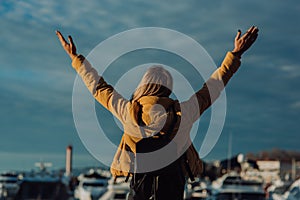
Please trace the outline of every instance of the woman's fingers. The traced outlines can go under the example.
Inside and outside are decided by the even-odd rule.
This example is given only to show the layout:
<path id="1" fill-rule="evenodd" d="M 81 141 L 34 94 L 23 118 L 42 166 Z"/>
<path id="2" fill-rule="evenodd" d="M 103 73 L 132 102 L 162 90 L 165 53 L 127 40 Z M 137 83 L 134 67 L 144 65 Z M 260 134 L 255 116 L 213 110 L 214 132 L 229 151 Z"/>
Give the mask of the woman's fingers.
<path id="1" fill-rule="evenodd" d="M 247 39 L 247 38 L 251 37 L 256 34 L 257 34 L 258 30 L 258 28 L 254 26 L 253 26 L 249 28 L 247 32 L 242 36 Z"/>
<path id="2" fill-rule="evenodd" d="M 74 46 L 73 40 L 71 36 L 68 36 L 69 44 L 70 42 L 71 47 Z"/>
<path id="3" fill-rule="evenodd" d="M 238 40 L 240 38 L 241 34 L 241 30 L 238 30 L 237 34 L 235 38 L 235 40 Z"/>
<path id="4" fill-rule="evenodd" d="M 56 33 L 58 37 L 58 38 L 63 46 L 66 44 L 67 44 L 67 43 L 63 36 L 60 32 L 60 31 L 57 30 Z"/>
<path id="5" fill-rule="evenodd" d="M 70 43 L 70 50 L 71 52 L 70 53 L 74 55 L 75 55 L 77 50 L 76 51 L 76 47 L 71 36 L 68 36 L 68 39 Z"/>

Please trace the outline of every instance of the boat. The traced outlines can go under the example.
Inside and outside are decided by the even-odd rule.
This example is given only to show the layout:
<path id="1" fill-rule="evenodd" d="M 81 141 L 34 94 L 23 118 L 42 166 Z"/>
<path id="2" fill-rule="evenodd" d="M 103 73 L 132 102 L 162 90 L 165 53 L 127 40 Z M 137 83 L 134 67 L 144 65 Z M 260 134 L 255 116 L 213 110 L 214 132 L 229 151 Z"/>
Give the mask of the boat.
<path id="1" fill-rule="evenodd" d="M 261 189 L 254 189 L 247 186 L 243 186 L 239 185 L 238 186 L 230 187 L 223 188 L 219 190 L 216 194 L 212 195 L 211 200 L 255 200 L 266 200 L 265 192 Z"/>
<path id="2" fill-rule="evenodd" d="M 255 179 L 251 180 L 252 179 L 246 179 L 236 173 L 237 174 L 227 174 L 220 178 L 221 179 L 217 181 L 217 183 L 213 184 L 214 190 L 212 190 L 212 195 L 207 199 L 214 200 L 254 200 L 252 199 L 259 200 L 265 200 L 266 196 L 265 192 L 263 188 L 263 181 Z"/>
<path id="3" fill-rule="evenodd" d="M 37 163 L 36 165 L 40 167 L 40 171 L 33 171 L 26 173 L 21 173 L 18 177 L 20 181 L 20 187 L 16 195 L 15 199 L 22 200 L 36 199 L 49 200 L 59 200 L 63 199 L 67 200 L 72 198 L 70 195 L 68 186 L 63 183 L 60 175 L 53 172 L 46 171 L 46 167 L 51 165 L 48 163 Z"/>
<path id="4" fill-rule="evenodd" d="M 103 171 L 91 169 L 88 173 L 84 173 L 79 175 L 78 178 L 79 183 L 75 190 L 74 195 L 76 199 L 83 200 L 98 200 L 107 190 L 109 176 L 107 173 L 103 173 Z"/>
<path id="5" fill-rule="evenodd" d="M 291 185 L 288 190 L 284 193 L 283 198 L 287 200 L 299 200 L 300 198 L 300 178 L 296 180 L 291 184 Z"/>
<path id="6" fill-rule="evenodd" d="M 197 186 L 193 188 L 193 191 L 191 195 L 190 200 L 203 200 L 208 198 L 211 194 L 211 192 L 209 188 L 205 186 L 206 187 L 201 186 Z"/>
<path id="7" fill-rule="evenodd" d="M 24 177 L 20 185 L 20 188 L 16 196 L 16 199 L 24 200 L 27 199 L 36 199 L 51 200 L 68 199 L 72 198 L 69 195 L 67 186 L 63 184 L 59 178 L 51 177 Z"/>
<path id="8" fill-rule="evenodd" d="M 9 199 L 15 197 L 19 189 L 19 186 L 18 173 L 14 172 L 6 172 L 0 174 L 0 199 Z"/>
<path id="9" fill-rule="evenodd" d="M 189 180 L 185 189 L 184 198 L 184 199 L 195 200 L 207 199 L 211 194 L 211 190 L 210 181 L 204 179 L 194 178 L 196 179 L 193 182 L 189 182 Z"/>
<path id="10" fill-rule="evenodd" d="M 109 180 L 109 184 L 107 188 L 108 189 L 107 192 L 98 200 L 125 200 L 127 197 L 129 193 L 130 187 L 129 188 L 130 179 L 129 177 L 129 180 L 125 180 L 128 178 L 124 177 L 119 177 L 116 179 L 112 178 Z"/>

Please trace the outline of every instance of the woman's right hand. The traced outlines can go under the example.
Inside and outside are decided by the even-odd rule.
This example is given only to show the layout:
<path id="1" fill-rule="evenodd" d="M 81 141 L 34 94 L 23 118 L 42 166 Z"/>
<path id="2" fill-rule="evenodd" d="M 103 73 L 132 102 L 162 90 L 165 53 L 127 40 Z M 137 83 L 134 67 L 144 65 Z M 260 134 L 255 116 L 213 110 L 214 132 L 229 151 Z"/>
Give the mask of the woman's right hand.
<path id="1" fill-rule="evenodd" d="M 258 31 L 259 31 L 257 27 L 253 26 L 248 29 L 248 30 L 245 34 L 241 36 L 241 31 L 239 30 L 235 38 L 234 46 L 235 46 L 233 51 L 231 52 L 234 54 L 240 57 L 241 57 L 242 54 L 250 48 L 255 41 L 258 35 Z"/>

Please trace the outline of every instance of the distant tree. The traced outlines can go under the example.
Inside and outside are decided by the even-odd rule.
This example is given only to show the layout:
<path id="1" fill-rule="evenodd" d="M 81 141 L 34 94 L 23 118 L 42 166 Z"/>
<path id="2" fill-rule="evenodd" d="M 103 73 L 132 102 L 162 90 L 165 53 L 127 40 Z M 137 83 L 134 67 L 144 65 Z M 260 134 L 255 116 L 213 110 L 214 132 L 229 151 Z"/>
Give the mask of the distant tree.
<path id="1" fill-rule="evenodd" d="M 278 160 L 282 162 L 291 162 L 293 158 L 294 159 L 300 161 L 300 152 L 294 151 L 283 150 L 278 148 L 274 148 L 270 150 L 264 150 L 259 152 L 255 154 L 255 153 L 250 152 L 246 154 L 246 158 L 252 160 Z"/>
<path id="2" fill-rule="evenodd" d="M 256 154 L 249 152 L 251 153 L 247 153 L 246 155 L 246 159 L 249 160 L 257 160 L 257 155 L 254 155 Z"/>

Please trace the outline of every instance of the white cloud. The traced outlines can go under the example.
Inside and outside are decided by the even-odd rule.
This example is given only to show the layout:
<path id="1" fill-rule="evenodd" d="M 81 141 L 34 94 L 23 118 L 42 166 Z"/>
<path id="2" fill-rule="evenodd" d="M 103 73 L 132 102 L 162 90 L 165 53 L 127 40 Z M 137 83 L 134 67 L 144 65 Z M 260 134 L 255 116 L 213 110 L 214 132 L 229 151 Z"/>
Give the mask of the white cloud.
<path id="1" fill-rule="evenodd" d="M 290 106 L 291 109 L 295 109 L 299 110 L 300 108 L 300 101 L 295 101 L 297 102 L 292 103 Z"/>
<path id="2" fill-rule="evenodd" d="M 282 71 L 284 76 L 286 76 L 290 78 L 296 78 L 300 77 L 300 62 L 299 65 L 284 65 L 279 67 L 281 71 Z"/>

